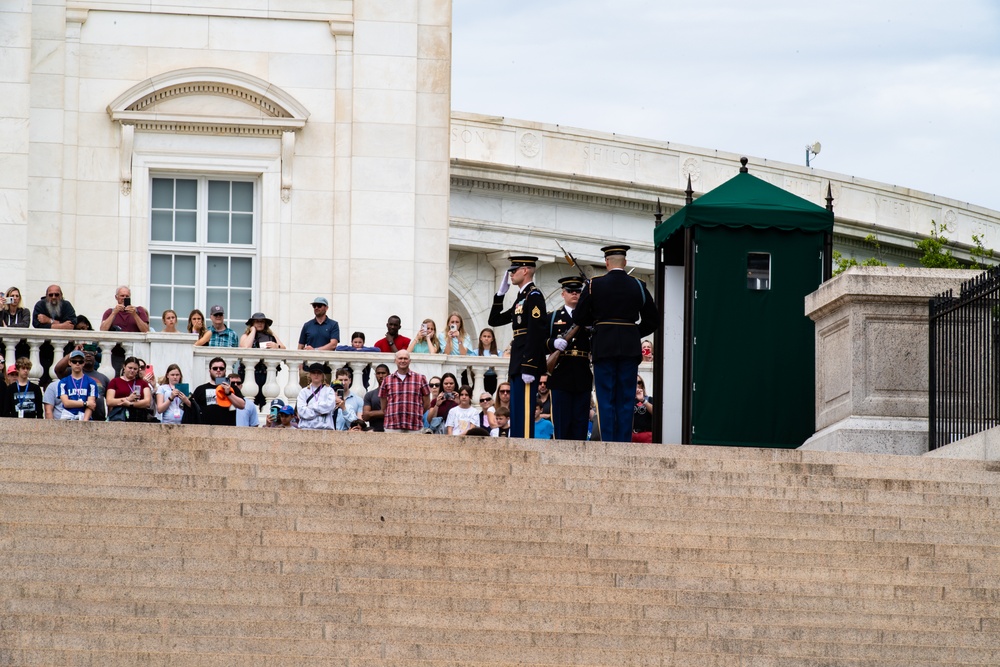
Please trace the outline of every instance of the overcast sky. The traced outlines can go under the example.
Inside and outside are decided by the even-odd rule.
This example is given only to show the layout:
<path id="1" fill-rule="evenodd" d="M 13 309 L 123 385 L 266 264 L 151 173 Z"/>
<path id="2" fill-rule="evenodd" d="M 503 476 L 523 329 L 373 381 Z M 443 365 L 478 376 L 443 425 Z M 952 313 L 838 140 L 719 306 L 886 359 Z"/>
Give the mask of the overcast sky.
<path id="1" fill-rule="evenodd" d="M 798 0 L 600 0 L 453 0 L 453 109 L 650 138 L 804 165 L 806 144 L 823 143 L 813 167 L 920 190 L 1000 211 L 1000 0 L 843 0 L 821 3 Z"/>

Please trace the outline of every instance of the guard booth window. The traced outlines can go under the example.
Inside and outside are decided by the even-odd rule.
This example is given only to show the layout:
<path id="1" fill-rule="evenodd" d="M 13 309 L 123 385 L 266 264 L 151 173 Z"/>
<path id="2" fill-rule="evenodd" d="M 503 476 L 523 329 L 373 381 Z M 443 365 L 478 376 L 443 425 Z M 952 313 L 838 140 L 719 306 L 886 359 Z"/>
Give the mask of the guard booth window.
<path id="1" fill-rule="evenodd" d="M 747 288 L 750 290 L 770 290 L 770 274 L 771 268 L 770 263 L 771 257 L 769 253 L 752 253 L 747 254 Z"/>

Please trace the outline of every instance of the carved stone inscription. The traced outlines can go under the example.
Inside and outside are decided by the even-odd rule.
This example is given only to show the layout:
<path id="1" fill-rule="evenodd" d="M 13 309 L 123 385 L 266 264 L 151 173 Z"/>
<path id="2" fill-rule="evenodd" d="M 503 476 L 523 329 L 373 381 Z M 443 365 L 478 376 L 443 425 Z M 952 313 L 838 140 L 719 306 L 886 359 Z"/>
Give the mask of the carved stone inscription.
<path id="1" fill-rule="evenodd" d="M 488 130 L 480 128 L 469 128 L 453 126 L 451 132 L 451 140 L 469 144 L 476 142 L 480 144 L 495 143 L 497 136 L 496 131 Z"/>
<path id="2" fill-rule="evenodd" d="M 582 147 L 584 161 L 589 162 L 617 166 L 633 166 L 638 167 L 641 160 L 642 154 L 636 151 L 624 150 L 614 147 L 589 144 Z"/>

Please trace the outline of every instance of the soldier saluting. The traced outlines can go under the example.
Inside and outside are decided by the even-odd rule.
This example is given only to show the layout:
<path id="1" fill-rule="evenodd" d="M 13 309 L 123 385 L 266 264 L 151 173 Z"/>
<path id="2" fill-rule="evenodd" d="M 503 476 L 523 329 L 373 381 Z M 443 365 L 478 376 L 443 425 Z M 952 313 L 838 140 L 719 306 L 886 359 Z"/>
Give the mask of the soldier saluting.
<path id="1" fill-rule="evenodd" d="M 574 322 L 582 326 L 594 326 L 591 340 L 595 385 L 602 438 L 606 441 L 631 442 L 632 426 L 638 369 L 641 358 L 641 338 L 653 332 L 658 326 L 658 310 L 645 284 L 625 272 L 627 245 L 610 245 L 600 249 L 605 253 L 606 274 L 592 279 L 583 291 L 574 315 Z"/>
<path id="2" fill-rule="evenodd" d="M 534 432 L 534 411 L 538 386 L 538 378 L 545 372 L 547 327 L 548 321 L 544 297 L 532 282 L 538 257 L 526 256 L 510 257 L 511 265 L 504 274 L 493 303 L 488 322 L 491 327 L 512 324 L 513 336 L 509 369 L 509 379 L 511 386 L 511 402 L 510 437 L 531 438 Z M 512 307 L 504 311 L 504 296 L 512 284 L 521 288 Z"/>
<path id="3" fill-rule="evenodd" d="M 590 366 L 590 330 L 574 325 L 573 314 L 585 285 L 581 276 L 572 276 L 559 279 L 564 305 L 552 313 L 549 322 L 549 337 L 546 343 L 548 352 L 560 351 L 558 359 L 550 369 L 548 383 L 552 393 L 552 417 L 555 439 L 587 440 L 593 378 Z"/>

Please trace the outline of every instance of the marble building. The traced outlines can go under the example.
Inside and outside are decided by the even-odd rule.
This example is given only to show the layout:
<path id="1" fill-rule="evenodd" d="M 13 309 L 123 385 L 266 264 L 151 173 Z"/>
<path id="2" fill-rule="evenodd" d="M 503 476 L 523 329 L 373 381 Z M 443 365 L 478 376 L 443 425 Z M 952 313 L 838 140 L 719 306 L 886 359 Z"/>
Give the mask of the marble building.
<path id="1" fill-rule="evenodd" d="M 537 254 L 543 259 L 537 280 L 552 304 L 559 300 L 556 279 L 569 271 L 555 241 L 559 241 L 593 272 L 603 265 L 598 248 L 610 240 L 630 243 L 636 274 L 653 283 L 653 216 L 659 198 L 665 218 L 682 205 L 688 178 L 696 195 L 714 188 L 738 172 L 737 153 L 450 110 L 451 2 L 439 0 L 7 0 L 0 9 L 0 34 L 4 35 L 0 72 L 0 283 L 21 287 L 28 307 L 54 282 L 92 320 L 112 304 L 115 287 L 125 283 L 154 316 L 171 306 L 184 318 L 189 310 L 224 303 L 235 329 L 254 310 L 274 318 L 278 335 L 293 346 L 314 296 L 327 296 L 344 337 L 356 329 L 378 339 L 388 314 L 400 314 L 408 335 L 424 316 L 442 323 L 453 309 L 465 316 L 470 332 L 484 327 L 498 274 L 510 252 Z M 987 247 L 1000 247 L 1000 212 L 899 187 L 749 156 L 751 173 L 821 205 L 830 185 L 836 213 L 835 247 L 846 255 L 868 256 L 864 236 L 876 233 L 890 265 L 917 263 L 912 241 L 931 230 L 931 220 L 948 223 L 960 256 L 978 233 Z"/>

